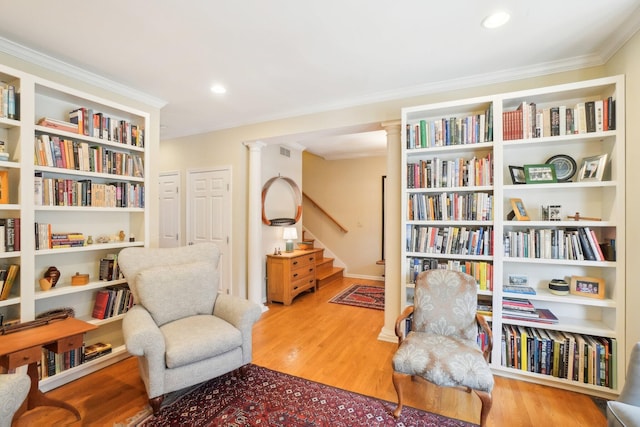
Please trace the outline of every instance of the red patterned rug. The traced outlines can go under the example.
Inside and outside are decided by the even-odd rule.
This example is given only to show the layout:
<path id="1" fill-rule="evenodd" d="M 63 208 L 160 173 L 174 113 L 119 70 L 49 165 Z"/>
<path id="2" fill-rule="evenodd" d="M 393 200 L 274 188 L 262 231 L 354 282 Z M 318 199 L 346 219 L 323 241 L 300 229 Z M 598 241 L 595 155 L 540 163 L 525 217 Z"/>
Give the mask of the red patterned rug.
<path id="1" fill-rule="evenodd" d="M 330 302 L 335 303 L 375 309 L 384 310 L 384 294 L 385 290 L 383 286 L 357 285 L 353 285 L 331 299 Z"/>
<path id="2" fill-rule="evenodd" d="M 391 414 L 396 404 L 328 386 L 254 365 L 248 365 L 245 375 L 230 373 L 209 381 L 179 397 L 170 404 L 162 407 L 157 416 L 148 415 L 144 419 L 127 424 L 138 426 L 264 426 L 310 427 L 321 426 L 332 427 L 383 426 L 446 426 L 474 426 L 468 423 L 404 406 L 400 419 L 395 419 Z"/>

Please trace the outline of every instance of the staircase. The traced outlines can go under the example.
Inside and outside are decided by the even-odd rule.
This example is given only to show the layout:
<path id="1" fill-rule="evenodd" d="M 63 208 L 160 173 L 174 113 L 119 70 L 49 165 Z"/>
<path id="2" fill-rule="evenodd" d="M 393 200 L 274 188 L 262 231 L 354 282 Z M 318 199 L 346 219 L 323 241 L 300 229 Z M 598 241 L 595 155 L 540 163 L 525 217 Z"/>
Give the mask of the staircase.
<path id="1" fill-rule="evenodd" d="M 334 258 L 328 258 L 324 257 L 324 248 L 316 248 L 320 249 L 317 254 L 316 267 L 316 284 L 318 288 L 325 286 L 334 281 L 342 278 L 344 269 L 345 268 L 333 266 Z M 303 232 L 303 241 L 309 243 L 313 249 L 314 239 L 307 239 Z"/>

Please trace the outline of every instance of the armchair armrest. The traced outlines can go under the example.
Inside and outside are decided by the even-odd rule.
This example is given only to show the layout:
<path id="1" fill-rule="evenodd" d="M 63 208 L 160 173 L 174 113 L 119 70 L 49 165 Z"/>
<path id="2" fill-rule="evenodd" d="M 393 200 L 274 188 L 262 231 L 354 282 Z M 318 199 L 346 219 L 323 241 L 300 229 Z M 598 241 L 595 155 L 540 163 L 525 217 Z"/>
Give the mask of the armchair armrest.
<path id="1" fill-rule="evenodd" d="M 259 305 L 245 299 L 225 294 L 221 294 L 217 296 L 214 308 L 213 315 L 219 317 L 228 322 L 243 332 L 248 329 L 250 331 L 254 323 L 260 318 L 262 311 Z"/>
<path id="2" fill-rule="evenodd" d="M 412 314 L 414 310 L 414 306 L 407 306 L 404 310 L 397 318 L 395 324 L 395 333 L 398 338 L 398 345 L 400 345 L 404 339 L 405 335 L 402 329 L 402 322 L 406 319 Z"/>
<path id="3" fill-rule="evenodd" d="M 484 349 L 483 354 L 484 358 L 488 363 L 493 346 L 493 338 L 491 329 L 488 324 L 486 320 L 482 314 L 476 313 L 476 318 L 477 322 L 486 334 L 488 341 L 488 346 Z"/>
<path id="4" fill-rule="evenodd" d="M 259 305 L 248 300 L 225 294 L 221 294 L 217 296 L 214 307 L 213 315 L 227 321 L 241 331 L 242 337 L 243 364 L 251 363 L 252 358 L 252 329 L 255 322 L 260 318 L 262 311 Z"/>
<path id="5" fill-rule="evenodd" d="M 147 310 L 140 305 L 136 305 L 129 310 L 124 317 L 122 326 L 125 344 L 128 352 L 136 356 L 156 357 L 164 358 L 165 348 L 164 338 L 160 330 Z"/>

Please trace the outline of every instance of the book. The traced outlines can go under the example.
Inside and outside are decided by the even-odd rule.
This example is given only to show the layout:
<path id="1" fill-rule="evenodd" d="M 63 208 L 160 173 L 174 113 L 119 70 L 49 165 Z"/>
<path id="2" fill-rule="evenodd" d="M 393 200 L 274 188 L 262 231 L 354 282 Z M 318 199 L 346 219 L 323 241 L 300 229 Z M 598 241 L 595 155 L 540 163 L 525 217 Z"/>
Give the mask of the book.
<path id="1" fill-rule="evenodd" d="M 2 286 L 2 290 L 0 294 L 0 300 L 4 300 L 8 298 L 19 269 L 19 265 L 15 264 L 11 264 L 6 271 L 6 278 Z"/>
<path id="2" fill-rule="evenodd" d="M 0 170 L 0 204 L 9 204 L 9 178 L 7 170 Z"/>
<path id="3" fill-rule="evenodd" d="M 526 294 L 535 295 L 536 293 L 535 289 L 529 286 L 517 285 L 504 285 L 503 287 L 503 291 L 509 293 Z"/>
<path id="4" fill-rule="evenodd" d="M 44 117 L 38 120 L 37 125 L 52 128 L 58 130 L 75 133 L 78 133 L 78 126 L 73 123 L 55 119 L 47 117 Z"/>
<path id="5" fill-rule="evenodd" d="M 108 290 L 104 290 L 97 291 L 92 312 L 92 317 L 98 319 L 104 319 L 105 317 L 107 305 L 109 300 L 110 295 Z"/>

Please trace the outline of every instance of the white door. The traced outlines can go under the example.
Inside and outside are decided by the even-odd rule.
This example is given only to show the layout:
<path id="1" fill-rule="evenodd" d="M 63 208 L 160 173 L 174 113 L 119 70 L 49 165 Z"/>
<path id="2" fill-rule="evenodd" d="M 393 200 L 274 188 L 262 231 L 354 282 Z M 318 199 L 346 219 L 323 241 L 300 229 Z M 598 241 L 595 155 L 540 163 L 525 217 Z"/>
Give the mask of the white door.
<path id="1" fill-rule="evenodd" d="M 160 211 L 159 220 L 159 247 L 175 247 L 180 246 L 180 176 L 179 172 L 167 172 L 160 174 L 159 181 L 159 207 Z"/>
<path id="2" fill-rule="evenodd" d="M 230 167 L 207 170 L 191 170 L 187 172 L 187 243 L 192 244 L 203 242 L 214 242 L 219 246 L 222 256 L 220 262 L 220 292 L 231 293 L 231 203 Z"/>

